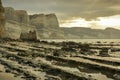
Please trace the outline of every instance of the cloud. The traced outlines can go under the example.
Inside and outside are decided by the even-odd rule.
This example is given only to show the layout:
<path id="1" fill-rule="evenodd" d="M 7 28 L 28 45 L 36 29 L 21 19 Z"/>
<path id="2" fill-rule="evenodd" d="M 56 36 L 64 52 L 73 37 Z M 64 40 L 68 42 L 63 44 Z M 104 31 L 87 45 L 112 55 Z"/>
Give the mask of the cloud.
<path id="1" fill-rule="evenodd" d="M 69 19 L 72 17 L 79 17 L 83 18 L 87 20 L 97 19 L 99 17 L 106 17 L 116 15 L 120 15 L 120 0 L 2 0 L 2 1 L 4 4 L 4 6 L 11 6 L 15 8 L 16 9 L 24 9 L 28 11 L 30 13 L 56 13 L 56 14 L 60 20 Z"/>
<path id="2" fill-rule="evenodd" d="M 63 21 L 63 24 L 62 22 L 60 26 L 63 27 L 87 27 L 97 29 L 104 29 L 108 27 L 113 27 L 119 29 L 120 29 L 120 21 L 119 23 L 120 19 L 120 15 L 115 15 L 117 16 L 103 17 L 98 17 L 97 20 L 86 21 L 84 18 L 74 18 L 70 20 L 67 20 Z"/>

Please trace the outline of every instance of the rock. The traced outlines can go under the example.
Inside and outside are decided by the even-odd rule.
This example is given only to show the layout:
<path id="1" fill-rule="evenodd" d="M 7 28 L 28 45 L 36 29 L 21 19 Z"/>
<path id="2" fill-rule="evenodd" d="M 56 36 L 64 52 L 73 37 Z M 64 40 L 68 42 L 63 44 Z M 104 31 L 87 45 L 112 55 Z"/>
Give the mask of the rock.
<path id="1" fill-rule="evenodd" d="M 99 56 L 105 57 L 109 57 L 110 56 L 109 53 L 109 48 L 102 48 L 99 54 Z"/>
<path id="2" fill-rule="evenodd" d="M 114 80 L 120 80 L 120 78 L 119 74 L 115 74 L 112 76 L 116 79 Z"/>
<path id="3" fill-rule="evenodd" d="M 3 7 L 2 4 L 1 0 L 0 1 L 0 37 L 4 37 L 5 31 L 5 12 Z"/>
<path id="4" fill-rule="evenodd" d="M 37 41 L 37 36 L 36 31 L 30 31 L 27 33 L 28 32 L 22 33 L 21 32 L 20 39 L 22 40 L 35 41 Z"/>

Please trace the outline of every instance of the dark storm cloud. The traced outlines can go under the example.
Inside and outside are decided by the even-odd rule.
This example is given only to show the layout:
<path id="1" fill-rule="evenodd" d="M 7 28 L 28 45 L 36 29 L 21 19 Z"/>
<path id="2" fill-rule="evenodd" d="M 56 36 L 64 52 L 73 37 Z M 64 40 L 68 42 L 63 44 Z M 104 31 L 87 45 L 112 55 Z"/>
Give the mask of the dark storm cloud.
<path id="1" fill-rule="evenodd" d="M 72 17 L 81 17 L 86 19 L 87 20 L 96 19 L 98 17 L 105 17 L 109 16 L 118 15 L 120 14 L 120 0 L 3 0 L 4 4 L 4 6 L 11 6 L 15 8 L 16 9 L 24 9 L 28 11 L 30 13 L 34 12 L 37 13 L 56 13 L 59 18 L 59 19 L 63 20 L 68 18 L 68 19 Z"/>

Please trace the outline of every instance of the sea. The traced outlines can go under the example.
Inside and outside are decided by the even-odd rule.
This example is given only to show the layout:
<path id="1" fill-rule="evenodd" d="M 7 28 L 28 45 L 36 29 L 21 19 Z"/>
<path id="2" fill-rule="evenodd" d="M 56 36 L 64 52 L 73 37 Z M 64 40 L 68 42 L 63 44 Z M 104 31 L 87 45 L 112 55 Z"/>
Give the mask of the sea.
<path id="1" fill-rule="evenodd" d="M 120 39 L 42 39 L 40 40 L 51 42 L 64 42 L 62 41 L 66 42 L 71 41 L 75 42 L 88 43 L 94 43 L 98 42 L 105 43 L 120 43 Z"/>

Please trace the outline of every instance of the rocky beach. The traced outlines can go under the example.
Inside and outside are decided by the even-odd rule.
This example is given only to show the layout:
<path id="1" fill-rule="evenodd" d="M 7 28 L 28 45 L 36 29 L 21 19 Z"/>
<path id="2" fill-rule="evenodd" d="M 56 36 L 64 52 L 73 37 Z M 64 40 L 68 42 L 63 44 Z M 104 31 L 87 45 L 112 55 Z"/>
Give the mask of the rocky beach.
<path id="1" fill-rule="evenodd" d="M 79 43 L 73 42 L 57 42 L 59 43 L 54 42 L 40 41 L 35 42 L 21 41 L 15 41 L 17 40 L 12 41 L 6 40 L 8 41 L 2 41 L 0 45 L 0 63 L 1 67 L 0 74 L 0 78 L 3 80 L 11 79 L 14 80 L 104 80 L 102 79 L 109 80 L 118 80 L 120 79 L 119 74 L 120 76 L 120 67 L 119 69 L 120 63 L 120 58 L 119 60 L 120 55 L 116 52 L 119 52 L 120 48 L 118 44 L 112 44 L 113 45 L 111 49 L 111 44 L 111 43 L 106 44 L 102 43 L 90 44 Z M 111 50 L 111 52 L 109 52 L 109 50 L 110 48 Z M 101 52 L 101 51 L 105 53 L 104 54 L 102 53 Z M 117 46 L 117 48 L 115 47 L 113 46 Z M 107 46 L 107 47 L 104 46 L 108 45 Z"/>
<path id="2" fill-rule="evenodd" d="M 95 29 L 79 27 L 69 28 L 64 27 L 60 27 L 59 21 L 55 13 L 51 13 L 47 14 L 43 13 L 35 14 L 30 14 L 25 10 L 16 10 L 16 8 L 10 7 L 3 7 L 1 0 L 0 1 L 0 80 L 120 80 L 120 43 L 119 39 L 120 39 L 119 33 L 120 35 L 120 30 L 118 29 L 113 28 L 99 29 Z M 81 39 L 82 41 L 77 40 L 75 42 L 74 39 Z M 116 39 L 116 41 L 110 41 L 110 39 Z M 101 39 L 109 39 L 105 41 L 105 40 L 101 41 Z M 99 39 L 97 41 L 93 40 L 95 39 Z M 82 39 L 87 39 L 86 41 Z M 92 42 L 89 41 L 92 40 Z"/>

